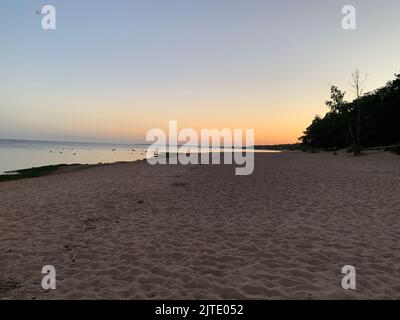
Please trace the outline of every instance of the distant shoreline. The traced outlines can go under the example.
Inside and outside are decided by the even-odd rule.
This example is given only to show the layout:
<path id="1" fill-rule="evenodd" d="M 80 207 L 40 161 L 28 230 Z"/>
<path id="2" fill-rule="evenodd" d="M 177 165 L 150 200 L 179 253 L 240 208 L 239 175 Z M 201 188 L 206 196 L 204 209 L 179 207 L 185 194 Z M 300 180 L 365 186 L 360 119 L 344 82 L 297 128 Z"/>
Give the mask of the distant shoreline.
<path id="1" fill-rule="evenodd" d="M 26 139 L 8 139 L 0 138 L 0 144 L 6 142 L 21 142 L 19 143 L 28 142 L 33 143 L 66 144 L 73 144 L 88 145 L 86 144 L 95 145 L 105 145 L 112 146 L 110 145 L 121 146 L 149 146 L 153 144 L 147 143 L 137 143 L 115 142 L 104 142 L 96 141 L 98 142 L 82 141 L 76 141 L 54 140 L 48 140 Z M 262 145 L 258 145 L 250 146 L 250 148 L 254 148 L 256 150 L 279 150 L 299 148 L 303 145 L 296 143 L 292 144 L 282 144 Z M 172 147 L 197 147 L 193 146 L 182 144 L 172 145 Z M 230 148 L 225 146 L 216 146 L 214 147 L 210 146 L 210 148 L 219 148 L 223 149 Z M 165 147 L 164 145 L 160 145 L 160 147 Z"/>

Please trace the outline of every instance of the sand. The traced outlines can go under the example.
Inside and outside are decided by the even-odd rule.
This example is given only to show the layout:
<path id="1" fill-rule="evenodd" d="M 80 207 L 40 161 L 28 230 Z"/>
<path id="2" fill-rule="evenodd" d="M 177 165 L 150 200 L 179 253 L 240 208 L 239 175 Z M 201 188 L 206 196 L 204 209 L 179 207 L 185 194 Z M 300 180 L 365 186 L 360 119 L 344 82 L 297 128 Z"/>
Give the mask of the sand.
<path id="1" fill-rule="evenodd" d="M 312 154 L 297 152 L 286 152 L 279 154 L 256 154 L 254 175 L 235 177 L 233 165 L 183 166 L 150 166 L 145 161 L 101 166 L 38 178 L 0 183 L 0 299 L 11 299 L 366 299 L 400 298 L 400 157 L 385 153 L 370 154 L 356 159 L 346 154 L 334 155 L 330 153 Z M 348 264 L 357 267 L 357 291 L 346 291 L 341 288 L 341 268 Z M 57 272 L 57 290 L 43 290 L 41 286 L 41 268 L 47 264 L 54 265 Z"/>

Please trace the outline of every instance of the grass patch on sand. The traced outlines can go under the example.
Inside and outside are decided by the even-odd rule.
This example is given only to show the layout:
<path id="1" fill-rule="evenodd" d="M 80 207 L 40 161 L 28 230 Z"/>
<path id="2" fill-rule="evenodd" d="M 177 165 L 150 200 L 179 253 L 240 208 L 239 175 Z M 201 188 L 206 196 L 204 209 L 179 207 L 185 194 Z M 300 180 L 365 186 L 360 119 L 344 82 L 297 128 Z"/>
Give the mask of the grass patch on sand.
<path id="1" fill-rule="evenodd" d="M 38 177 L 46 175 L 51 173 L 58 169 L 58 168 L 68 166 L 65 164 L 62 164 L 58 165 L 51 165 L 39 167 L 35 167 L 27 169 L 22 169 L 4 172 L 7 174 L 4 174 L 0 175 L 0 181 L 8 181 L 22 179 Z"/>

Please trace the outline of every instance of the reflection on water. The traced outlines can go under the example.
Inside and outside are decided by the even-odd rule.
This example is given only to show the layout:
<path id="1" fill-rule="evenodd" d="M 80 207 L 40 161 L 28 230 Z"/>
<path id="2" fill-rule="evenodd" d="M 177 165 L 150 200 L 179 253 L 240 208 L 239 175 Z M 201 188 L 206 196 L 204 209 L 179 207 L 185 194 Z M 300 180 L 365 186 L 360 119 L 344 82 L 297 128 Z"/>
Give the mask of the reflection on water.
<path id="1" fill-rule="evenodd" d="M 110 163 L 121 161 L 132 161 L 144 159 L 146 146 L 126 145 L 98 143 L 84 143 L 62 142 L 32 141 L 16 140 L 0 140 L 0 174 L 6 171 L 49 165 L 62 164 L 87 164 Z"/>
<path id="2" fill-rule="evenodd" d="M 0 140 L 0 174 L 9 171 L 49 165 L 64 164 L 87 164 L 110 163 L 125 161 L 131 161 L 142 160 L 146 158 L 147 145 L 96 143 L 60 142 L 38 141 L 16 140 Z M 195 153 L 202 152 L 210 152 L 210 149 L 191 147 L 170 147 L 168 151 L 172 153 L 181 152 L 191 152 Z M 160 155 L 166 152 L 166 147 L 161 146 L 157 151 Z M 222 149 L 214 147 L 213 152 L 220 152 Z M 275 152 L 273 151 L 255 151 L 258 152 Z M 236 149 L 235 152 L 240 152 L 242 149 Z M 233 150 L 226 149 L 224 150 L 231 152 Z"/>

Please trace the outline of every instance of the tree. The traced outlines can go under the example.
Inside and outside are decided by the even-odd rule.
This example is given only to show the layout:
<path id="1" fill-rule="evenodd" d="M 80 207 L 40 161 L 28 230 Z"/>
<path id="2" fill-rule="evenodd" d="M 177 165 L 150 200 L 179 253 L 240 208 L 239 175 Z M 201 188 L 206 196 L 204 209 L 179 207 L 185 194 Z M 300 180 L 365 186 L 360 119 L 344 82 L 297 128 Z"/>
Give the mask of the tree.
<path id="1" fill-rule="evenodd" d="M 331 94 L 331 100 L 325 102 L 326 106 L 329 107 L 332 112 L 339 113 L 343 111 L 343 108 L 345 104 L 344 98 L 345 94 L 345 92 L 343 92 L 337 87 L 333 85 L 331 85 L 331 90 L 330 88 Z"/>
<path id="2" fill-rule="evenodd" d="M 350 146 L 357 156 L 361 150 L 360 145 L 367 148 L 392 148 L 397 145 L 400 145 L 400 75 L 396 74 L 394 80 L 390 81 L 384 86 L 368 93 L 363 93 L 365 81 L 361 81 L 360 72 L 354 74 L 354 87 L 355 97 L 353 101 L 349 102 L 345 101 L 345 93 L 335 86 L 331 86 L 330 99 L 324 103 L 330 108 L 324 117 L 316 117 L 304 132 L 304 134 L 300 139 L 302 143 L 306 147 L 329 150 L 334 150 L 338 148 L 346 148 Z M 356 129 L 358 133 L 356 136 Z"/>
<path id="3" fill-rule="evenodd" d="M 354 155 L 357 156 L 361 154 L 360 142 L 361 126 L 361 116 L 360 99 L 363 95 L 365 87 L 367 76 L 365 76 L 364 80 L 361 80 L 360 72 L 358 68 L 356 68 L 354 72 L 352 74 L 352 80 L 351 85 L 354 91 L 356 96 L 356 100 L 355 101 L 357 117 L 356 122 L 356 134 L 354 146 Z"/>
<path id="4" fill-rule="evenodd" d="M 353 150 L 356 148 L 356 144 L 353 130 L 352 126 L 351 111 L 351 106 L 344 100 L 345 92 L 342 92 L 337 86 L 331 85 L 331 100 L 325 102 L 326 106 L 330 108 L 331 112 L 342 115 L 343 119 L 347 124 L 348 129 Z"/>

